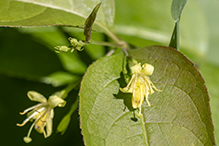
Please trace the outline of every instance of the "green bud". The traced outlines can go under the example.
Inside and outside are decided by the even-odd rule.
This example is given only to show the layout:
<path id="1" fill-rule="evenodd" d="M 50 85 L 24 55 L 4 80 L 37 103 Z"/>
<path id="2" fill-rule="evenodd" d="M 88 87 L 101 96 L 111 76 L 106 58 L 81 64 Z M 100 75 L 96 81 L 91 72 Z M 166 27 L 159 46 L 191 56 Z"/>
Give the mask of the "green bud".
<path id="1" fill-rule="evenodd" d="M 69 37 L 70 44 L 74 47 L 78 45 L 78 40 L 74 38 Z"/>
<path id="2" fill-rule="evenodd" d="M 55 49 L 56 53 L 65 52 L 70 51 L 68 50 L 72 49 L 66 46 L 56 46 Z"/>
<path id="3" fill-rule="evenodd" d="M 74 48 L 72 48 L 71 51 L 71 53 L 76 49 Z"/>
<path id="4" fill-rule="evenodd" d="M 68 115 L 65 115 L 59 124 L 57 128 L 57 132 L 61 132 L 62 136 L 64 134 L 67 129 L 71 119 L 71 114 L 66 114 Z"/>

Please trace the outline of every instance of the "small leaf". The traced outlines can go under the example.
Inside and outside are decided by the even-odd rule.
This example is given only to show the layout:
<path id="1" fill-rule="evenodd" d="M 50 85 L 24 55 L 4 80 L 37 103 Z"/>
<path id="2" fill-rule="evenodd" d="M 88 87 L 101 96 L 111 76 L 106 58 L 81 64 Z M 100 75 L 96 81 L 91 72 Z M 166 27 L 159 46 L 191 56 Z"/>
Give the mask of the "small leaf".
<path id="1" fill-rule="evenodd" d="M 85 38 L 86 36 L 86 41 L 89 41 L 90 39 L 92 27 L 94 22 L 96 18 L 97 13 L 100 7 L 101 3 L 100 3 L 98 4 L 97 4 L 91 13 L 88 17 L 85 22 L 84 32 Z"/>
<path id="2" fill-rule="evenodd" d="M 136 117 L 131 110 L 134 110 L 128 108 L 124 111 L 125 105 L 129 106 L 126 101 L 130 101 L 130 94 L 123 94 L 119 98 L 114 96 L 120 91 L 118 90 L 120 86 L 117 80 L 122 70 L 123 59 L 123 55 L 119 54 L 102 58 L 89 67 L 87 72 L 85 75 L 81 85 L 80 96 L 80 116 L 82 133 L 84 137 L 84 141 L 86 145 L 142 145 L 147 146 L 186 145 L 214 145 L 215 143 L 208 95 L 207 90 L 202 77 L 195 67 L 193 63 L 189 61 L 186 57 L 174 49 L 168 47 L 158 46 L 149 46 L 149 47 L 133 50 L 130 51 L 130 55 L 138 61 L 142 63 L 148 63 L 153 65 L 155 69 L 153 74 L 150 78 L 157 88 L 162 90 L 164 92 L 156 92 L 148 97 L 152 107 L 148 107 L 145 101 L 142 106 L 142 117 Z"/>
<path id="3" fill-rule="evenodd" d="M 171 8 L 171 12 L 172 18 L 175 20 L 173 21 L 178 21 L 182 12 L 183 9 L 187 1 L 188 0 L 173 0 L 172 3 Z"/>

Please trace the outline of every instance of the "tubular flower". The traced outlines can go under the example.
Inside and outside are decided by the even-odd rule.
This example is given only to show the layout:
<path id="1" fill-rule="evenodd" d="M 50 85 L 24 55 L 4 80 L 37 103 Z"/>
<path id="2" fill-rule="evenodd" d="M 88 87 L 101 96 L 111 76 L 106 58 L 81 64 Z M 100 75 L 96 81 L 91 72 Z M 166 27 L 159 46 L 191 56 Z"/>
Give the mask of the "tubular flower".
<path id="1" fill-rule="evenodd" d="M 153 88 L 154 89 L 157 91 L 162 92 L 161 90 L 157 89 L 148 76 L 152 75 L 154 70 L 154 67 L 151 65 L 146 63 L 141 66 L 141 63 L 139 63 L 131 67 L 131 71 L 133 75 L 132 75 L 131 79 L 128 84 L 125 88 L 120 88 L 121 91 L 125 93 L 132 93 L 132 106 L 134 109 L 139 108 L 139 113 L 141 113 L 141 106 L 143 102 L 144 98 L 146 98 L 146 100 L 149 106 L 151 106 L 151 105 L 148 99 L 148 95 L 153 94 L 154 92 Z"/>
<path id="2" fill-rule="evenodd" d="M 23 115 L 27 113 L 27 117 L 23 122 L 22 124 L 17 124 L 17 126 L 21 126 L 25 125 L 28 121 L 32 121 L 35 120 L 31 126 L 29 130 L 28 134 L 25 138 L 24 136 L 24 141 L 27 143 L 31 142 L 33 140 L 30 138 L 30 134 L 33 128 L 34 127 L 39 133 L 43 133 L 45 138 L 49 137 L 51 135 L 52 131 L 52 122 L 54 115 L 54 109 L 56 106 L 63 107 L 65 106 L 66 102 L 61 98 L 56 95 L 54 95 L 50 96 L 48 100 L 42 95 L 40 93 L 33 91 L 29 91 L 27 95 L 31 101 L 35 101 L 40 102 L 40 103 L 27 109 L 22 112 L 19 113 L 22 115 Z M 46 133 L 45 130 L 45 126 L 46 128 Z"/>

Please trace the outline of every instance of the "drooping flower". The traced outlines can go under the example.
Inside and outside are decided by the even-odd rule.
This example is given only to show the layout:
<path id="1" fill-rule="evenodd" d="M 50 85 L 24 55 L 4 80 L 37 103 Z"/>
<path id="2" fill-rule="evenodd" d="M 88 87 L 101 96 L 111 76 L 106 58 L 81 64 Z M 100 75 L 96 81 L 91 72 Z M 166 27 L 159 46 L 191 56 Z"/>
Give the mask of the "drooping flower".
<path id="1" fill-rule="evenodd" d="M 28 121 L 34 121 L 30 128 L 28 133 L 26 137 L 24 137 L 24 141 L 27 143 L 31 142 L 33 140 L 30 138 L 30 134 L 33 128 L 34 127 L 39 133 L 43 133 L 45 138 L 49 137 L 51 135 L 52 131 L 52 122 L 54 115 L 54 109 L 56 106 L 63 107 L 65 106 L 66 102 L 61 98 L 56 95 L 54 95 L 50 96 L 48 100 L 42 95 L 40 93 L 33 91 L 29 91 L 27 95 L 31 101 L 35 101 L 40 102 L 40 103 L 27 109 L 20 113 L 22 115 L 26 114 L 27 112 L 27 117 L 23 122 L 22 124 L 17 124 L 17 126 L 21 126 L 25 125 Z M 46 126 L 46 132 L 45 129 L 44 129 Z"/>
<path id="2" fill-rule="evenodd" d="M 154 89 L 157 91 L 161 92 L 161 90 L 157 89 L 148 76 L 152 75 L 154 70 L 154 67 L 150 64 L 145 63 L 141 67 L 141 63 L 138 63 L 131 67 L 132 76 L 131 79 L 128 84 L 125 88 L 120 88 L 121 91 L 125 93 L 132 93 L 132 106 L 134 109 L 139 108 L 139 113 L 141 113 L 141 106 L 144 100 L 145 97 L 149 106 L 151 106 L 151 105 L 148 99 L 148 95 L 153 94 L 154 92 L 153 88 Z"/>

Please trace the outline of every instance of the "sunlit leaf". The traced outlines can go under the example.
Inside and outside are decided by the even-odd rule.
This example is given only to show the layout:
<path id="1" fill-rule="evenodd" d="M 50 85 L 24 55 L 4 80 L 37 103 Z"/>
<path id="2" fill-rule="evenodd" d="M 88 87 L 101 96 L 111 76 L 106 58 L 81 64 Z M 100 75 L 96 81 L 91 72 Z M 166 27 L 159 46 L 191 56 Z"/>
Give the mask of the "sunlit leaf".
<path id="1" fill-rule="evenodd" d="M 78 27 L 83 27 L 85 20 L 91 12 L 94 7 L 101 1 L 97 0 L 87 0 L 83 1 L 77 0 L 70 0 L 66 1 L 54 0 L 49 1 L 41 0 L 36 1 L 34 0 L 5 0 L 0 2 L 0 26 L 9 26 L 13 27 L 26 26 L 44 26 L 65 25 Z M 102 30 L 107 28 L 105 27 L 112 28 L 114 21 L 114 0 L 102 0 L 103 7 L 101 8 L 97 17 L 97 21 L 95 29 Z"/>
<path id="2" fill-rule="evenodd" d="M 120 76 L 120 72 L 122 71 L 123 53 L 119 53 L 119 54 L 106 57 L 100 59 L 94 63 L 89 67 L 85 76 L 82 82 L 82 86 L 80 90 L 80 111 L 79 111 L 81 122 L 82 133 L 84 136 L 84 141 L 86 145 L 103 145 L 104 141 L 104 137 L 101 135 L 107 135 L 109 126 L 110 126 L 113 119 L 115 118 L 114 115 L 121 115 L 121 112 L 119 112 L 119 109 L 115 109 L 112 105 L 115 104 L 118 106 L 123 107 L 123 102 L 121 99 L 119 104 L 112 94 L 116 94 L 119 90 L 119 84 L 117 80 Z M 112 117 L 108 118 L 110 115 L 106 112 L 112 109 Z M 100 121 L 101 125 L 98 125 Z"/>
<path id="3" fill-rule="evenodd" d="M 215 145 L 213 128 L 209 103 L 209 99 L 206 87 L 203 79 L 200 74 L 194 66 L 186 57 L 174 49 L 160 46 L 151 46 L 148 47 L 131 51 L 130 55 L 134 58 L 143 63 L 147 62 L 151 64 L 155 67 L 154 73 L 150 78 L 157 88 L 162 90 L 164 92 L 156 92 L 148 97 L 152 106 L 148 107 L 144 101 L 142 109 L 143 117 L 141 118 L 133 115 L 132 109 L 130 109 L 127 101 L 131 100 L 130 94 L 124 94 L 120 97 L 116 96 L 119 92 L 119 84 L 118 79 L 122 70 L 123 60 L 123 55 L 119 54 L 102 58 L 89 67 L 82 82 L 80 93 L 80 116 L 82 133 L 84 137 L 84 141 L 86 145 L 145 145 L 150 146 L 173 145 Z M 125 106 L 129 107 L 124 111 Z"/>

